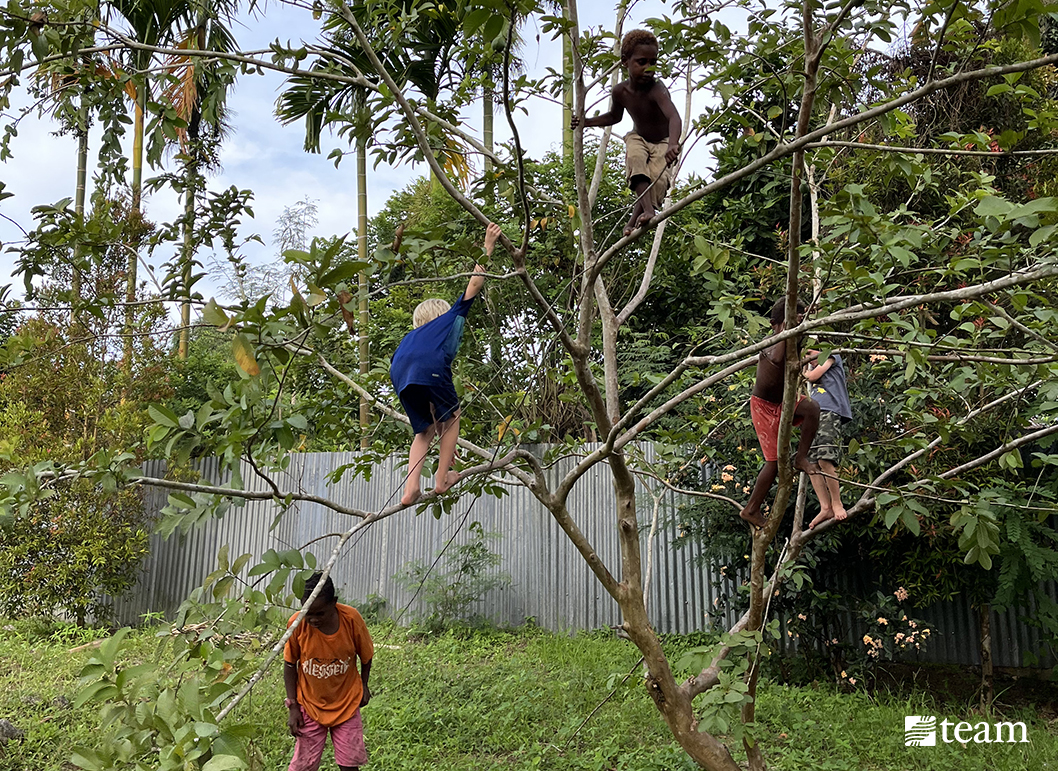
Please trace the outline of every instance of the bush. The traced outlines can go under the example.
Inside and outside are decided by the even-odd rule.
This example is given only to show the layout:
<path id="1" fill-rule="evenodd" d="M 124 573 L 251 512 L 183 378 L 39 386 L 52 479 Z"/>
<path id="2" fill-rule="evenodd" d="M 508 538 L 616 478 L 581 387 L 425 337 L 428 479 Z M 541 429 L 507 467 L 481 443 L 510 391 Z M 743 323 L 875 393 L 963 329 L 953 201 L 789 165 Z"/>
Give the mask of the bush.
<path id="1" fill-rule="evenodd" d="M 119 596 L 135 586 L 140 562 L 149 551 L 149 522 L 138 490 L 104 491 L 87 479 L 59 486 L 50 497 L 40 501 L 27 512 L 2 520 L 3 547 L 0 551 L 0 614 L 8 617 L 43 616 L 63 612 L 83 626 L 90 617 L 97 621 L 107 620 L 111 611 L 108 598 Z"/>
<path id="2" fill-rule="evenodd" d="M 433 631 L 447 628 L 457 622 L 473 624 L 481 621 L 470 612 L 471 606 L 491 590 L 508 586 L 511 582 L 510 574 L 494 571 L 502 563 L 502 557 L 489 549 L 489 541 L 500 537 L 499 533 L 485 532 L 480 522 L 475 521 L 470 525 L 471 539 L 466 543 L 454 547 L 452 540 L 438 552 L 437 559 L 430 563 L 417 560 L 410 562 L 394 577 L 404 588 L 422 597 L 429 610 L 418 620 Z M 433 568 L 443 555 L 444 561 L 440 571 Z"/>

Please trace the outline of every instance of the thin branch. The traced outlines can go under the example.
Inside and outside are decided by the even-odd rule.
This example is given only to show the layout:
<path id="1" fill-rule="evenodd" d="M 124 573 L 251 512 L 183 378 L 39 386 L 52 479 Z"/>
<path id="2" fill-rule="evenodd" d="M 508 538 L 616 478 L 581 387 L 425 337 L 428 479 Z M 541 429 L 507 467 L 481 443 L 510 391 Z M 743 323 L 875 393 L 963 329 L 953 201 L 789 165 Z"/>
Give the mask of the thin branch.
<path id="1" fill-rule="evenodd" d="M 1005 358 L 984 356 L 972 354 L 961 354 L 943 355 L 929 354 L 923 357 L 927 361 L 960 363 L 965 362 L 974 362 L 1018 366 L 1032 366 L 1051 363 L 1058 361 L 1058 355 L 1028 358 Z M 895 349 L 841 347 L 832 350 L 836 353 L 853 353 L 902 357 L 908 355 L 908 351 Z"/>
<path id="2" fill-rule="evenodd" d="M 281 491 L 277 494 L 271 491 L 251 491 L 219 486 L 185 482 L 160 478 L 142 476 L 134 479 L 131 483 L 160 488 L 249 500 L 277 500 L 315 503 L 330 509 L 338 513 L 367 520 L 371 513 L 355 508 L 342 506 L 324 497 L 289 491 Z"/>
<path id="3" fill-rule="evenodd" d="M 960 4 L 959 0 L 955 0 L 949 9 L 938 35 L 937 43 L 932 56 L 928 72 L 927 73 L 926 82 L 932 82 L 939 56 L 942 49 L 946 32 L 953 18 L 956 11 Z"/>
<path id="4" fill-rule="evenodd" d="M 820 149 L 828 147 L 838 147 L 905 154 L 941 155 L 948 156 L 972 156 L 997 158 L 1007 156 L 1046 156 L 1058 154 L 1058 148 L 1023 150 L 1001 150 L 993 151 L 971 150 L 952 148 L 922 148 L 887 145 L 850 141 L 830 140 L 810 143 L 805 149 Z"/>

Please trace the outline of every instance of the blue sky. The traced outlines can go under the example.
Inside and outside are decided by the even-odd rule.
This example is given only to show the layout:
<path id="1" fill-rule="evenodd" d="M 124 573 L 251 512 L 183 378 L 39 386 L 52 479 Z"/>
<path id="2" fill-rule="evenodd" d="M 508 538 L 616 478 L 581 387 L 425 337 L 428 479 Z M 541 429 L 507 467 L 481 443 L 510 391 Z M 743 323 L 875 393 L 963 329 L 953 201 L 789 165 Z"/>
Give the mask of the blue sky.
<path id="1" fill-rule="evenodd" d="M 276 250 L 271 242 L 276 221 L 285 208 L 307 197 L 317 202 L 319 223 L 312 235 L 343 235 L 355 228 L 355 161 L 348 156 L 337 169 L 326 156 L 332 148 L 349 148 L 342 138 L 324 136 L 320 156 L 303 152 L 303 125 L 281 126 L 274 116 L 274 103 L 284 80 L 277 72 L 260 76 L 242 76 L 230 100 L 234 132 L 221 150 L 222 171 L 210 180 L 212 190 L 233 186 L 254 191 L 255 218 L 244 223 L 242 237 L 257 233 L 265 245 L 250 245 L 244 252 L 252 262 L 261 263 L 274 259 Z M 9 277 L 15 259 L 6 250 L 23 238 L 13 221 L 28 230 L 32 228 L 31 207 L 73 196 L 76 148 L 73 137 L 56 135 L 54 123 L 30 116 L 23 121 L 13 145 L 14 158 L 5 163 L 1 178 L 12 197 L 0 203 L 0 238 L 6 251 L 0 257 L 0 284 L 15 282 Z M 283 41 L 316 41 L 319 25 L 307 11 L 272 2 L 261 17 L 243 19 L 235 34 L 242 49 L 261 49 L 277 38 Z M 529 105 L 530 115 L 520 118 L 520 133 L 530 155 L 535 158 L 558 146 L 560 118 L 558 106 L 542 100 Z M 375 214 L 391 194 L 425 172 L 425 166 L 401 166 L 394 168 L 381 165 L 369 171 L 369 212 Z M 531 22 L 523 33 L 526 44 L 522 55 L 531 73 L 560 66 L 560 47 Z M 179 217 L 179 202 L 173 194 L 158 193 L 145 200 L 147 217 L 158 223 Z M 610 4 L 590 2 L 581 4 L 581 25 L 613 29 L 614 13 Z M 624 30 L 632 29 L 646 19 L 665 13 L 665 3 L 654 0 L 633 3 Z M 465 127 L 478 132 L 478 109 L 466 117 Z M 682 106 L 684 96 L 679 84 L 670 83 L 674 101 Z M 707 160 L 704 150 L 695 150 L 697 170 L 700 175 Z M 505 122 L 497 119 L 497 141 L 507 139 Z M 622 134 L 631 127 L 627 116 L 616 129 Z M 209 255 L 199 254 L 200 259 L 207 262 Z"/>

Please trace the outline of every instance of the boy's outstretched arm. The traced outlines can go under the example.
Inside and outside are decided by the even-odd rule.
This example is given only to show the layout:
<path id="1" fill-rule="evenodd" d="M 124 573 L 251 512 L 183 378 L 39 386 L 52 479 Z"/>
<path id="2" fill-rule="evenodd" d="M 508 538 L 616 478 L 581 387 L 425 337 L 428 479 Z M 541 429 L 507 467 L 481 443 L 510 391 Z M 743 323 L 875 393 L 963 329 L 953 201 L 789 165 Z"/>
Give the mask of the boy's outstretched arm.
<path id="1" fill-rule="evenodd" d="M 622 119 L 624 112 L 624 108 L 616 99 L 612 98 L 609 111 L 591 118 L 584 118 L 583 123 L 584 128 L 595 127 L 603 127 L 617 124 Z M 578 115 L 573 115 L 570 124 L 571 129 L 576 129 L 581 124 L 581 120 Z"/>
<path id="2" fill-rule="evenodd" d="M 501 233 L 500 227 L 496 224 L 490 222 L 486 229 L 484 244 L 485 251 L 487 257 L 491 257 L 493 253 L 496 243 Z M 471 278 L 464 294 L 464 298 L 469 300 L 477 296 L 484 284 L 484 276 L 479 275 Z M 485 268 L 477 263 L 474 268 L 474 273 L 485 273 Z"/>

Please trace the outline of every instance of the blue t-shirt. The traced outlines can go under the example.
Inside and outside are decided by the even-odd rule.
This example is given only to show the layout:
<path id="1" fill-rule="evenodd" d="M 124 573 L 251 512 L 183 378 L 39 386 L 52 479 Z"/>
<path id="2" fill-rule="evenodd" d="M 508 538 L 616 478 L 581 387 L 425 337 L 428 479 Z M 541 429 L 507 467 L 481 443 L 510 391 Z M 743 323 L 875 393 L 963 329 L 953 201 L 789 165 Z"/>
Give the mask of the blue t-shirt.
<path id="1" fill-rule="evenodd" d="M 466 319 L 474 298 L 466 299 L 462 295 L 446 313 L 408 333 L 401 341 L 392 358 L 390 374 L 395 390 L 398 394 L 410 385 L 446 385 L 452 382 L 451 365 L 460 346 Z"/>
<path id="2" fill-rule="evenodd" d="M 837 413 L 846 422 L 852 420 L 852 412 L 846 382 L 846 376 L 840 354 L 832 354 L 833 363 L 817 382 L 812 384 L 811 391 L 811 396 L 819 405 L 821 411 L 827 411 Z"/>

